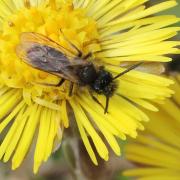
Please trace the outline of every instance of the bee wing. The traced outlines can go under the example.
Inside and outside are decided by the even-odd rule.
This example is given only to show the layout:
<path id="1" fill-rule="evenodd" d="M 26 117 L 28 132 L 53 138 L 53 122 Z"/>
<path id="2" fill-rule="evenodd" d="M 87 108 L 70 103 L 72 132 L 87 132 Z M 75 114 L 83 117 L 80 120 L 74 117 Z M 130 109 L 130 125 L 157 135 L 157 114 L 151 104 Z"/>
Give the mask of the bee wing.
<path id="1" fill-rule="evenodd" d="M 52 47 L 52 43 L 49 47 L 49 43 L 46 45 L 44 40 L 42 38 L 43 43 L 36 42 L 35 40 L 28 40 L 28 34 L 31 36 L 32 34 L 27 33 L 26 32 L 26 36 L 25 40 L 23 35 L 21 38 L 21 44 L 17 46 L 16 51 L 17 55 L 26 63 L 37 69 L 53 74 L 73 82 L 78 82 L 78 77 L 77 79 L 76 73 L 78 69 L 79 66 L 84 66 L 82 65 L 86 63 L 83 60 L 79 59 L 69 59 L 65 54 L 55 47 L 56 48 Z M 48 42 L 49 39 L 46 39 L 46 42 Z M 45 37 L 43 36 L 43 38 L 47 38 Z M 36 37 L 36 35 L 33 35 L 34 36 Z"/>
<path id="2" fill-rule="evenodd" d="M 49 38 L 41 34 L 33 32 L 23 32 L 22 34 L 21 32 L 20 41 L 23 43 L 24 42 L 28 43 L 26 42 L 33 43 L 38 43 L 40 44 L 49 46 L 54 48 L 60 51 L 65 53 L 66 52 L 67 52 L 75 56 L 77 55 L 72 51 L 70 49 L 66 49 L 68 48 L 62 46 L 56 42 Z"/>

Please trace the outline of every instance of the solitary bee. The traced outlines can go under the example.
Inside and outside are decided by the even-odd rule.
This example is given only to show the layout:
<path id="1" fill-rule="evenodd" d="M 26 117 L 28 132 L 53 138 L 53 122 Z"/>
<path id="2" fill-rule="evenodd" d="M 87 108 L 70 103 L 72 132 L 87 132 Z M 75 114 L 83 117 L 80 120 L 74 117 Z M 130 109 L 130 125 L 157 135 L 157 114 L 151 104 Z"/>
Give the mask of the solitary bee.
<path id="1" fill-rule="evenodd" d="M 107 113 L 108 109 L 109 101 L 110 97 L 113 96 L 117 86 L 116 82 L 114 80 L 130 71 L 143 63 L 136 64 L 114 77 L 113 77 L 111 73 L 106 70 L 102 66 L 98 66 L 89 61 L 90 53 L 84 56 L 82 52 L 73 44 L 65 37 L 68 42 L 74 49 L 77 53 L 72 56 L 66 54 L 69 52 L 68 54 L 73 54 L 73 52 L 57 43 L 45 36 L 37 33 L 30 32 L 26 32 L 21 34 L 20 40 L 20 44 L 16 47 L 16 52 L 19 58 L 34 68 L 53 74 L 61 78 L 60 82 L 56 85 L 58 86 L 62 85 L 66 79 L 71 82 L 69 93 L 70 96 L 72 94 L 73 86 L 74 82 L 80 86 L 89 86 L 89 91 L 92 97 L 97 103 L 101 105 L 97 99 L 92 93 L 93 91 L 106 97 L 106 104 L 104 109 L 104 113 Z"/>
<path id="2" fill-rule="evenodd" d="M 166 64 L 167 68 L 167 72 L 170 73 L 174 72 L 174 73 L 178 72 L 176 73 L 180 72 L 180 60 L 179 62 L 180 56 L 178 55 L 176 55 L 174 59 L 170 62 L 169 62 Z"/>

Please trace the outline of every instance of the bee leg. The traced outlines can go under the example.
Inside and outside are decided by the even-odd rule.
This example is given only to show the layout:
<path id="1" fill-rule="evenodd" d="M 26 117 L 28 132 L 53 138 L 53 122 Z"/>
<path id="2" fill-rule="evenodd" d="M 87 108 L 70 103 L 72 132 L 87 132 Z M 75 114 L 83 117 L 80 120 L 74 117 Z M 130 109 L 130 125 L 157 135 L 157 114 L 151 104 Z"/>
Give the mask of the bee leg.
<path id="1" fill-rule="evenodd" d="M 106 105 L 104 110 L 104 114 L 106 114 L 108 112 L 109 100 L 109 96 L 106 96 Z"/>
<path id="2" fill-rule="evenodd" d="M 58 87 L 62 85 L 65 81 L 66 80 L 62 78 L 59 82 L 59 83 L 54 86 L 57 86 Z"/>
<path id="3" fill-rule="evenodd" d="M 92 57 L 92 53 L 90 51 L 89 53 L 84 56 L 83 55 L 83 60 L 87 60 L 88 58 Z"/>
<path id="4" fill-rule="evenodd" d="M 47 86 L 49 86 L 54 87 L 52 86 L 56 87 L 60 87 L 65 81 L 65 79 L 61 79 L 58 84 L 55 84 L 43 83 L 36 82 L 36 84 Z"/>
<path id="5" fill-rule="evenodd" d="M 72 95 L 74 84 L 73 82 L 70 82 L 69 94 L 68 94 L 70 98 Z"/>
<path id="6" fill-rule="evenodd" d="M 64 37 L 65 40 L 76 50 L 78 54 L 77 55 L 78 57 L 82 57 L 83 54 L 81 50 L 78 49 L 78 47 L 76 47 L 73 43 L 68 40 L 68 39 L 64 34 L 61 28 L 60 31 Z"/>
<path id="7" fill-rule="evenodd" d="M 93 100 L 104 109 L 103 105 L 101 104 L 97 98 L 93 95 L 92 91 L 89 91 L 90 94 Z"/>

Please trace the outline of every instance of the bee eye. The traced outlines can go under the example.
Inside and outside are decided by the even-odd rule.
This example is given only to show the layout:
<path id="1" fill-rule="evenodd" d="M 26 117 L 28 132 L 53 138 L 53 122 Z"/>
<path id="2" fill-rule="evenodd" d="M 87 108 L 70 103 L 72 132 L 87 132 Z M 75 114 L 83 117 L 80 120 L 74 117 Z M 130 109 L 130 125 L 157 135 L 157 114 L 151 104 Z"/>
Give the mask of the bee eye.
<path id="1" fill-rule="evenodd" d="M 103 88 L 104 87 L 108 85 L 108 84 L 112 82 L 112 75 L 108 72 L 104 70 L 101 70 L 98 75 L 98 79 L 97 79 Z"/>
<path id="2" fill-rule="evenodd" d="M 110 89 L 109 88 L 110 83 L 111 85 L 113 78 L 112 80 L 112 75 L 108 72 L 104 70 L 100 70 L 98 74 L 98 76 L 95 81 L 92 88 L 98 93 L 100 94 L 104 93 L 102 94 L 106 94 L 106 90 L 107 91 L 109 92 Z"/>

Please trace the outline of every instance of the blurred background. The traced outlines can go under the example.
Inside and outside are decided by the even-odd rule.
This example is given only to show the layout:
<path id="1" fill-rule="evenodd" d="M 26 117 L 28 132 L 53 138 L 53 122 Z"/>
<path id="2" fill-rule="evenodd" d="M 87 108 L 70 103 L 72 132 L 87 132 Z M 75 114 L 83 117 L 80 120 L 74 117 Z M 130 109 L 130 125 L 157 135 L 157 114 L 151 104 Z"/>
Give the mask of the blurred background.
<path id="1" fill-rule="evenodd" d="M 15 171 L 11 171 L 11 164 L 5 164 L 1 162 L 0 165 L 0 180 L 129 180 L 132 178 L 123 177 L 121 172 L 127 168 L 135 166 L 129 162 L 125 160 L 124 156 L 119 157 L 115 156 L 110 150 L 110 159 L 107 163 L 99 159 L 99 167 L 94 166 L 90 160 L 88 155 L 81 141 L 78 138 L 66 137 L 63 141 L 60 149 L 52 155 L 48 162 L 44 163 L 40 169 L 39 173 L 36 175 L 32 174 L 33 168 L 32 170 L 33 160 L 33 150 L 29 154 L 24 162 L 19 169 Z M 175 14 L 180 17 L 180 5 L 170 10 L 166 11 L 160 14 Z M 127 142 L 119 142 L 123 152 L 123 148 Z M 159 0 L 153 0 L 149 3 L 152 4 L 157 3 Z M 180 39 L 180 35 L 175 38 Z M 176 0 L 179 2 L 180 4 L 180 0 Z M 180 26 L 180 22 L 178 25 Z"/>

